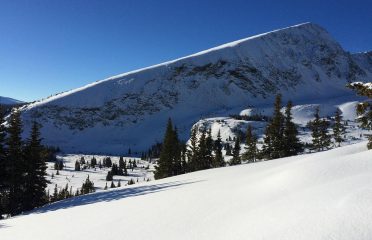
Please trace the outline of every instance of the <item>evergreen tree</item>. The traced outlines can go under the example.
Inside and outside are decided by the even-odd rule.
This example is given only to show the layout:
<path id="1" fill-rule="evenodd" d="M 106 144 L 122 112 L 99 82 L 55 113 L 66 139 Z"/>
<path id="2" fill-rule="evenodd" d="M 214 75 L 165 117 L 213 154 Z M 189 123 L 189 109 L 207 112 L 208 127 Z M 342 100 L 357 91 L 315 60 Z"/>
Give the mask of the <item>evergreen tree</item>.
<path id="1" fill-rule="evenodd" d="M 0 105 L 0 219 L 2 219 L 2 215 L 6 213 L 7 202 L 8 196 L 8 181 L 7 183 L 8 178 L 7 174 L 8 172 L 7 167 L 8 169 L 8 165 L 6 161 L 6 151 L 5 147 L 6 139 L 6 129 L 4 125 L 3 124 L 5 120 L 4 119 L 4 111 L 5 111 Z"/>
<path id="2" fill-rule="evenodd" d="M 217 138 L 214 143 L 214 153 L 213 163 L 213 167 L 221 167 L 225 166 L 225 163 L 224 158 L 222 152 L 222 143 L 220 131 L 219 129 L 218 133 Z"/>
<path id="3" fill-rule="evenodd" d="M 26 172 L 26 168 L 23 155 L 22 146 L 22 140 L 21 136 L 22 130 L 22 125 L 19 111 L 13 111 L 10 116 L 9 123 L 7 143 L 7 147 L 8 153 L 7 157 L 9 178 L 9 191 L 8 200 L 9 204 L 8 208 L 10 215 L 15 215 L 21 213 L 23 209 L 23 197 L 25 180 Z"/>
<path id="4" fill-rule="evenodd" d="M 252 132 L 252 127 L 250 124 L 247 129 L 246 138 L 246 151 L 243 156 L 243 158 L 249 162 L 255 162 L 256 160 L 258 151 L 257 146 L 257 138 Z"/>
<path id="5" fill-rule="evenodd" d="M 225 146 L 226 156 L 232 156 L 231 147 L 229 143 L 226 143 Z"/>
<path id="6" fill-rule="evenodd" d="M 358 95 L 363 96 L 369 98 L 369 99 L 365 101 L 358 104 L 357 107 L 356 111 L 358 116 L 357 120 L 360 124 L 361 122 L 361 127 L 370 131 L 372 130 L 372 103 L 370 100 L 372 97 L 372 93 L 371 82 L 367 83 L 357 82 L 356 82 L 349 84 L 348 87 L 356 91 Z M 369 135 L 368 139 L 369 141 L 367 145 L 367 149 L 372 149 L 372 135 Z"/>
<path id="7" fill-rule="evenodd" d="M 86 164 L 86 162 L 84 157 L 83 155 L 80 159 L 80 164 L 82 165 Z"/>
<path id="8" fill-rule="evenodd" d="M 207 169 L 207 154 L 206 135 L 206 131 L 204 130 L 202 130 L 202 132 L 201 136 L 199 140 L 198 148 L 199 152 L 197 154 L 198 158 L 197 161 L 197 165 L 196 163 L 195 168 L 196 172 L 198 170 Z"/>
<path id="9" fill-rule="evenodd" d="M 296 126 L 293 122 L 293 118 L 291 113 L 292 107 L 292 103 L 290 100 L 287 104 L 285 111 L 284 128 L 283 136 L 284 150 L 284 156 L 292 156 L 296 155 L 300 152 L 302 151 L 302 144 L 299 139 L 298 136 L 298 131 Z"/>
<path id="10" fill-rule="evenodd" d="M 90 193 L 95 192 L 94 184 L 89 178 L 89 174 L 87 178 L 85 181 L 82 185 L 81 190 L 81 195 Z"/>
<path id="11" fill-rule="evenodd" d="M 124 166 L 125 164 L 122 156 L 120 156 L 119 161 L 119 168 L 125 169 L 124 168 Z"/>
<path id="12" fill-rule="evenodd" d="M 285 148 L 283 140 L 284 124 L 284 117 L 281 111 L 281 96 L 279 93 L 276 97 L 274 105 L 274 111 L 272 119 L 267 126 L 265 131 L 264 146 L 263 148 L 264 152 L 264 156 L 270 159 L 274 159 L 279 158 L 285 156 Z"/>
<path id="13" fill-rule="evenodd" d="M 55 185 L 52 197 L 51 198 L 51 202 L 59 201 L 58 200 L 58 191 L 57 184 L 55 184 Z"/>
<path id="14" fill-rule="evenodd" d="M 119 179 L 117 187 L 121 187 L 121 180 Z"/>
<path id="15" fill-rule="evenodd" d="M 188 147 L 187 154 L 188 164 L 188 168 L 190 172 L 195 171 L 198 167 L 199 158 L 198 157 L 199 150 L 198 145 L 197 135 L 197 131 L 196 127 L 193 127 L 191 130 L 190 144 Z"/>
<path id="16" fill-rule="evenodd" d="M 116 188 L 116 187 L 113 181 L 112 180 L 110 188 Z"/>
<path id="17" fill-rule="evenodd" d="M 116 163 L 112 164 L 112 166 L 111 171 L 112 175 L 118 175 L 118 167 Z"/>
<path id="18" fill-rule="evenodd" d="M 322 119 L 321 121 L 320 130 L 320 134 L 321 150 L 328 149 L 330 149 L 329 148 L 331 144 L 331 136 L 328 132 L 328 128 L 330 127 L 330 123 L 326 119 Z"/>
<path id="19" fill-rule="evenodd" d="M 322 150 L 321 149 L 321 121 L 319 113 L 320 111 L 319 107 L 317 107 L 314 114 L 314 120 L 310 121 L 307 125 L 310 129 L 312 132 L 312 149 L 318 151 Z"/>
<path id="20" fill-rule="evenodd" d="M 340 109 L 337 109 L 335 115 L 335 122 L 333 126 L 333 136 L 335 141 L 338 145 L 340 147 L 341 142 L 345 141 L 343 136 L 344 136 L 346 132 L 346 129 L 343 123 L 343 121 Z"/>
<path id="21" fill-rule="evenodd" d="M 241 164 L 240 151 L 241 149 L 240 145 L 240 141 L 239 137 L 236 137 L 234 146 L 233 151 L 233 157 L 231 161 L 230 160 L 230 165 L 234 165 Z"/>
<path id="22" fill-rule="evenodd" d="M 107 175 L 106 176 L 106 181 L 112 181 L 113 179 L 113 175 L 111 171 L 108 171 Z"/>
<path id="23" fill-rule="evenodd" d="M 205 169 L 213 167 L 213 154 L 212 154 L 214 146 L 214 143 L 212 137 L 211 130 L 210 128 L 207 132 L 206 138 L 205 141 L 206 150 L 205 161 Z"/>
<path id="24" fill-rule="evenodd" d="M 324 149 L 324 148 L 328 148 L 330 146 L 331 142 L 331 137 L 328 133 L 329 122 L 324 119 L 321 119 L 319 114 L 320 110 L 317 106 L 314 116 L 314 120 L 313 120 L 308 123 L 308 127 L 311 129 L 312 133 L 312 148 L 317 151 L 325 150 Z"/>
<path id="25" fill-rule="evenodd" d="M 47 167 L 43 158 L 42 157 L 42 151 L 43 147 L 41 144 L 41 140 L 39 126 L 35 121 L 32 126 L 30 138 L 27 141 L 25 148 L 25 154 L 24 158 L 26 159 L 25 164 L 27 173 L 25 177 L 25 183 L 23 197 L 24 202 L 23 205 L 24 210 L 30 210 L 36 207 L 42 206 L 45 202 L 45 191 L 48 182 L 46 178 L 47 173 L 46 172 Z"/>
<path id="26" fill-rule="evenodd" d="M 180 149 L 179 142 L 176 129 L 173 129 L 173 125 L 171 119 L 169 118 L 167 125 L 161 152 L 159 157 L 158 163 L 155 169 L 155 179 L 165 178 L 171 176 L 178 174 L 181 170 L 180 168 L 181 164 Z"/>
<path id="27" fill-rule="evenodd" d="M 97 165 L 97 161 L 95 157 L 93 156 L 90 163 L 91 167 L 93 167 L 93 168 Z"/>
<path id="28" fill-rule="evenodd" d="M 80 171 L 81 169 L 79 161 L 76 161 L 75 164 L 75 171 Z"/>

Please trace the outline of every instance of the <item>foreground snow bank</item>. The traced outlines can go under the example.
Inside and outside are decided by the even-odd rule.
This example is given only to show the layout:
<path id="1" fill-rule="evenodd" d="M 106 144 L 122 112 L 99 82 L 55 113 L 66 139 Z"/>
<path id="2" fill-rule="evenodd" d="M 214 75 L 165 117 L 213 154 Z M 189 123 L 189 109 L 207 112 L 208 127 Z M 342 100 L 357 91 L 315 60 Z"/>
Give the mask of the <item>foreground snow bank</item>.
<path id="1" fill-rule="evenodd" d="M 202 171 L 166 179 L 89 195 L 57 203 L 38 210 L 28 215 L 1 221 L 0 235 L 2 240 L 13 239 L 55 239 L 101 239 L 221 239 L 359 239 L 372 239 L 372 229 L 370 225 L 372 219 L 372 151 L 367 151 L 364 142 L 325 152 L 245 165 Z"/>

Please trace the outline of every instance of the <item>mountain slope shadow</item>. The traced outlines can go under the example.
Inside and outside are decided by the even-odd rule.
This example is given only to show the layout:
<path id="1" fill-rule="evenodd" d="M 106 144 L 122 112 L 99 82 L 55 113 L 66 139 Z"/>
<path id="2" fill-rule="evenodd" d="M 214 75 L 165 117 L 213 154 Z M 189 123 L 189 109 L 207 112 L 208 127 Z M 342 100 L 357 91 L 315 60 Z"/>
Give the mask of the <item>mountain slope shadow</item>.
<path id="1" fill-rule="evenodd" d="M 176 181 L 172 182 L 152 185 L 135 187 L 129 188 L 118 189 L 111 191 L 106 191 L 89 194 L 64 200 L 57 202 L 51 204 L 32 211 L 24 214 L 25 215 L 36 213 L 41 213 L 74 207 L 79 206 L 91 204 L 99 202 L 108 202 L 122 199 L 132 197 L 154 193 L 180 187 L 186 185 L 196 183 L 201 181 L 189 181 L 191 182 L 183 181 Z"/>

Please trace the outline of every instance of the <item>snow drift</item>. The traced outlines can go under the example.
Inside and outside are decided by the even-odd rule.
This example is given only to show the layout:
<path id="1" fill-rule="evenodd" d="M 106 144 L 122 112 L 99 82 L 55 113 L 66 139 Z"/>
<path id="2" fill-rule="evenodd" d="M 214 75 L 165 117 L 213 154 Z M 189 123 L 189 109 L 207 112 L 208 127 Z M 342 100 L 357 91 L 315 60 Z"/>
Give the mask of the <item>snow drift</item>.
<path id="1" fill-rule="evenodd" d="M 366 150 L 366 142 L 319 153 L 298 156 L 263 162 L 201 171 L 133 186 L 83 196 L 56 203 L 39 209 L 26 215 L 0 221 L 0 235 L 2 240 L 18 239 L 38 240 L 49 239 L 60 240 L 75 239 L 106 240 L 127 239 L 171 239 L 216 239 L 258 239 L 262 240 L 283 239 L 289 240 L 310 239 L 367 240 L 372 239 L 372 229 L 370 225 L 372 218 L 372 153 Z"/>

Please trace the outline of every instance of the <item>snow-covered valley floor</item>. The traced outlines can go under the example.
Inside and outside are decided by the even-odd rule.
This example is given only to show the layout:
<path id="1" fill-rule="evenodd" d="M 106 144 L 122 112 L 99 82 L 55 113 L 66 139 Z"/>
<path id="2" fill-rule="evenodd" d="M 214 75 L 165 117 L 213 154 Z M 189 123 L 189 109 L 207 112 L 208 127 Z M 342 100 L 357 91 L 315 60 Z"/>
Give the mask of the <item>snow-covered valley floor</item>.
<path id="1" fill-rule="evenodd" d="M 348 239 L 372 239 L 372 151 L 366 151 L 366 141 L 324 152 L 303 155 L 275 160 L 196 172 L 165 179 L 138 184 L 95 193 L 55 203 L 32 212 L 26 215 L 12 218 L 0 222 L 0 240 L 15 239 L 19 240 L 46 239 L 60 240 L 73 239 L 107 240 L 128 239 L 225 239 Z"/>

